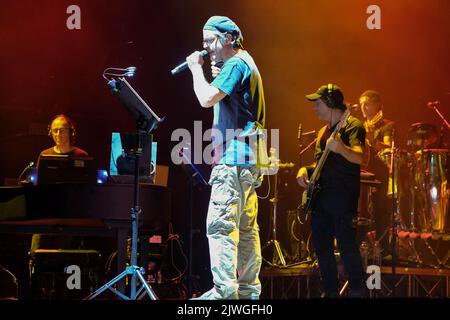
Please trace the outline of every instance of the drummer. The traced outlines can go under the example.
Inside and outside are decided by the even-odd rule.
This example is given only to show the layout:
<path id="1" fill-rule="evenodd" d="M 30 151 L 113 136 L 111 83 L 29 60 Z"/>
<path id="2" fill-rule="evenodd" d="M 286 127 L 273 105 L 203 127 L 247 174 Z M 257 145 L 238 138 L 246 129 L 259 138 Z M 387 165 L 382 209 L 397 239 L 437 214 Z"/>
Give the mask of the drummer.
<path id="1" fill-rule="evenodd" d="M 372 148 L 377 152 L 387 148 L 391 147 L 394 127 L 394 122 L 385 118 L 383 114 L 383 105 L 380 94 L 376 91 L 372 90 L 367 90 L 360 95 L 359 101 L 364 119 L 364 126 L 366 130 L 366 145 Z"/>
<path id="2" fill-rule="evenodd" d="M 386 231 L 390 224 L 389 213 L 390 209 L 387 205 L 388 195 L 390 191 L 390 182 L 386 160 L 382 158 L 383 150 L 391 147 L 394 133 L 394 122 L 385 118 L 383 112 L 383 105 L 380 93 L 373 90 L 367 90 L 359 97 L 359 102 L 364 119 L 363 124 L 366 130 L 366 160 L 362 168 L 373 173 L 378 180 L 381 181 L 381 185 L 378 187 L 373 199 L 373 204 L 375 223 L 374 229 L 376 230 L 377 239 L 381 240 L 381 243 L 384 250 L 384 256 L 388 251 L 388 235 L 386 235 Z"/>

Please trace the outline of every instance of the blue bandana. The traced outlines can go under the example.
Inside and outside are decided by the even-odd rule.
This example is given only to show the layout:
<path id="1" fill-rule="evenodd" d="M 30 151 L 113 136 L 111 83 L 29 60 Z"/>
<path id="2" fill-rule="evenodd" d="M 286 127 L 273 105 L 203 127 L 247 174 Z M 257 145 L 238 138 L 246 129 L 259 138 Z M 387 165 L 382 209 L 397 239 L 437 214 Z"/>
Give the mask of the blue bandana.
<path id="1" fill-rule="evenodd" d="M 229 18 L 224 16 L 211 16 L 205 24 L 203 28 L 205 30 L 215 31 L 221 33 L 230 33 L 233 37 L 235 39 L 242 44 L 243 38 L 241 31 L 237 25 Z"/>

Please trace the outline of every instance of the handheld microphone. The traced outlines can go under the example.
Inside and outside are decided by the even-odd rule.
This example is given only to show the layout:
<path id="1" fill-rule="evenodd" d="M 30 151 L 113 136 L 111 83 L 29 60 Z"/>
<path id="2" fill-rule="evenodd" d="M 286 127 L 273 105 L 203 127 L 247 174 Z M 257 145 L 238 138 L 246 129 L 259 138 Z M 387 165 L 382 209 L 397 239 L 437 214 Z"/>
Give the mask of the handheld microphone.
<path id="1" fill-rule="evenodd" d="M 171 74 L 174 75 L 182 71 L 188 67 L 188 64 L 186 60 L 185 62 L 184 62 L 173 69 L 171 70 Z M 202 57 L 206 57 L 208 55 L 208 51 L 206 50 L 202 50 L 201 53 Z"/>

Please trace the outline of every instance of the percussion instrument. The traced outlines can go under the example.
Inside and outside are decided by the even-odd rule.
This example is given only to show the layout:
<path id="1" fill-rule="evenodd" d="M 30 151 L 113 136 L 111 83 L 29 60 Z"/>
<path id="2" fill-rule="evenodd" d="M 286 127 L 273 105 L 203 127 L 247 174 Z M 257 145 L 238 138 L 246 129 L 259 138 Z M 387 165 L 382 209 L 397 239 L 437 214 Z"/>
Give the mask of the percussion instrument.
<path id="1" fill-rule="evenodd" d="M 438 133 L 435 125 L 426 123 L 416 123 L 412 124 L 408 132 L 407 141 L 407 145 L 410 150 L 416 151 L 424 148 L 428 148 L 438 141 Z"/>
<path id="2" fill-rule="evenodd" d="M 361 169 L 360 176 L 360 193 L 359 198 L 358 205 L 357 226 L 373 226 L 375 221 L 374 219 L 373 204 L 373 193 L 378 186 L 382 183 L 375 179 L 375 175 L 372 173 Z"/>
<path id="3" fill-rule="evenodd" d="M 450 185 L 448 184 L 449 172 L 448 166 L 450 162 L 449 156 L 450 150 L 446 149 L 425 149 L 415 152 L 415 158 L 416 162 L 414 176 L 415 187 L 417 188 L 417 195 L 419 208 L 416 208 L 417 215 L 420 225 L 421 232 L 430 232 L 447 233 L 449 230 L 448 216 L 449 210 Z"/>

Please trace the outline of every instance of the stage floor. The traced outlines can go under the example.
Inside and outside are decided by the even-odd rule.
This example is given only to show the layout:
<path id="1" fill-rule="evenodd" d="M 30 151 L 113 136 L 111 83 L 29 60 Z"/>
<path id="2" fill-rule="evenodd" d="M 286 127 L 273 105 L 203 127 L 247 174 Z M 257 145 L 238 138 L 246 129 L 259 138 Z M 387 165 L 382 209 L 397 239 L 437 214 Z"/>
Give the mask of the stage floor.
<path id="1" fill-rule="evenodd" d="M 381 274 L 381 289 L 367 290 L 366 294 L 367 298 L 388 297 L 419 297 L 442 298 L 450 298 L 450 269 L 444 268 L 395 267 L 395 275 L 391 266 L 383 266 L 380 268 Z M 313 266 L 306 264 L 301 264 L 288 267 L 266 267 L 261 270 L 260 277 L 262 284 L 262 298 L 269 299 L 297 299 L 320 298 L 320 278 L 318 266 Z M 346 279 L 342 272 L 340 272 L 340 279 L 343 297 L 346 292 L 345 287 Z"/>

